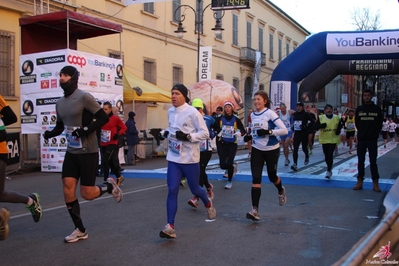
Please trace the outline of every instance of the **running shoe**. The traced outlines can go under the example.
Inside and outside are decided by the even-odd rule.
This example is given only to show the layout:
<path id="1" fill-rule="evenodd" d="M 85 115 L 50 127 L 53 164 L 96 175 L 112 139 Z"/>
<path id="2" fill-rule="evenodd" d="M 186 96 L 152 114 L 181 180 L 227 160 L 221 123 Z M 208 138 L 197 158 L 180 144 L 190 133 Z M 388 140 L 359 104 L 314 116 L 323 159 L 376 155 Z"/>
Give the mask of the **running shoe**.
<path id="1" fill-rule="evenodd" d="M 213 205 L 213 203 L 211 199 L 209 199 L 209 200 L 211 204 L 211 205 L 208 209 L 207 207 L 207 211 L 208 219 L 213 220 L 216 218 L 216 210 Z"/>
<path id="2" fill-rule="evenodd" d="M 313 153 L 311 149 L 309 152 L 309 155 L 312 155 Z"/>
<path id="3" fill-rule="evenodd" d="M 352 152 L 353 151 L 349 150 L 349 154 L 352 154 Z"/>
<path id="4" fill-rule="evenodd" d="M 85 232 L 81 232 L 77 227 L 71 234 L 71 235 L 65 237 L 64 241 L 68 243 L 71 243 L 76 242 L 80 240 L 83 240 L 88 239 L 88 235 L 87 230 L 86 228 Z"/>
<path id="5" fill-rule="evenodd" d="M 253 208 L 250 212 L 246 213 L 246 218 L 249 219 L 256 221 L 259 221 L 260 219 L 259 215 L 257 210 Z"/>
<path id="6" fill-rule="evenodd" d="M 232 187 L 232 182 L 228 181 L 225 186 L 225 189 L 231 189 Z"/>
<path id="7" fill-rule="evenodd" d="M 1 208 L 0 211 L 0 241 L 4 240 L 8 237 L 9 231 L 9 227 L 8 222 L 10 215 L 10 213 L 8 209 L 6 208 Z"/>
<path id="8" fill-rule="evenodd" d="M 284 166 L 288 166 L 290 164 L 290 160 L 289 159 L 285 159 L 285 163 Z"/>
<path id="9" fill-rule="evenodd" d="M 38 222 L 41 220 L 43 211 L 42 212 L 42 208 L 40 204 L 40 197 L 38 193 L 33 193 L 29 195 L 28 196 L 33 199 L 33 203 L 29 206 L 25 207 L 31 212 L 34 222 Z"/>
<path id="10" fill-rule="evenodd" d="M 330 179 L 332 176 L 332 172 L 331 171 L 327 171 L 325 177 L 325 178 Z"/>
<path id="11" fill-rule="evenodd" d="M 171 227 L 169 223 L 168 224 L 167 223 L 162 231 L 160 231 L 159 236 L 162 238 L 172 239 L 176 238 L 176 236 L 174 228 Z"/>
<path id="12" fill-rule="evenodd" d="M 185 187 L 186 182 L 186 178 L 184 177 L 182 177 L 180 181 L 180 185 L 181 187 Z"/>
<path id="13" fill-rule="evenodd" d="M 112 187 L 112 192 L 111 192 L 115 200 L 115 201 L 120 202 L 122 200 L 123 196 L 122 190 L 120 189 L 116 183 L 114 178 L 108 178 L 107 181 L 107 183 L 111 184 L 113 188 Z"/>
<path id="14" fill-rule="evenodd" d="M 251 158 L 251 152 L 249 152 L 247 157 L 250 158 Z"/>
<path id="15" fill-rule="evenodd" d="M 292 170 L 294 171 L 298 171 L 298 168 L 296 164 L 293 164 L 291 167 Z"/>
<path id="16" fill-rule="evenodd" d="M 198 207 L 198 198 L 196 196 L 192 196 L 194 197 L 188 201 L 188 204 L 193 207 L 196 208 Z"/>
<path id="17" fill-rule="evenodd" d="M 334 152 L 334 156 L 338 156 L 338 150 L 335 150 Z"/>
<path id="18" fill-rule="evenodd" d="M 287 200 L 285 187 L 283 185 L 282 189 L 283 187 L 283 190 L 281 194 L 279 194 L 279 205 L 282 206 L 286 203 Z"/>
<path id="19" fill-rule="evenodd" d="M 238 170 L 238 164 L 236 163 L 234 163 L 233 166 L 234 167 L 233 172 L 233 176 L 232 176 L 233 178 L 236 174 Z"/>
<path id="20" fill-rule="evenodd" d="M 207 188 L 207 193 L 208 197 L 212 200 L 214 199 L 213 186 L 210 182 L 209 184 L 210 186 L 211 187 Z"/>
<path id="21" fill-rule="evenodd" d="M 306 157 L 304 163 L 304 165 L 308 165 L 309 163 L 309 159 L 310 158 Z"/>
<path id="22" fill-rule="evenodd" d="M 223 178 L 228 178 L 228 172 L 227 169 L 223 175 Z"/>
<path id="23" fill-rule="evenodd" d="M 125 177 L 121 176 L 117 179 L 117 184 L 119 188 L 124 180 L 124 178 Z"/>

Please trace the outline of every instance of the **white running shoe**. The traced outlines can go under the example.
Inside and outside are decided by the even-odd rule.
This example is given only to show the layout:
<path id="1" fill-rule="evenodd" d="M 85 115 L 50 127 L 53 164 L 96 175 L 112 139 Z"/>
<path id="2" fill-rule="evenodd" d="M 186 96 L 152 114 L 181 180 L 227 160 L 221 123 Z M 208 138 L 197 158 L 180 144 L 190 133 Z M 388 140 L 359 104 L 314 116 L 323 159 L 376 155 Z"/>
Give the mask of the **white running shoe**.
<path id="1" fill-rule="evenodd" d="M 225 186 L 225 189 L 231 189 L 232 187 L 232 182 L 228 181 Z"/>
<path id="2" fill-rule="evenodd" d="M 213 220 L 216 218 L 216 210 L 213 205 L 213 203 L 211 199 L 209 199 L 209 200 L 211 204 L 211 205 L 208 209 L 207 207 L 207 211 L 208 219 Z"/>
<path id="3" fill-rule="evenodd" d="M 109 178 L 108 177 L 107 182 L 112 185 L 113 189 L 112 190 L 112 194 L 115 200 L 115 201 L 120 202 L 122 200 L 123 196 L 122 190 L 119 187 L 115 181 L 115 179 L 113 178 Z"/>
<path id="4" fill-rule="evenodd" d="M 256 209 L 252 208 L 252 210 L 246 214 L 246 218 L 249 219 L 256 221 L 259 221 L 260 219 L 258 212 Z"/>
<path id="5" fill-rule="evenodd" d="M 325 177 L 325 178 L 330 179 L 332 176 L 332 172 L 331 171 L 327 171 Z"/>
<path id="6" fill-rule="evenodd" d="M 171 227 L 169 223 L 168 224 L 167 223 L 162 231 L 160 231 L 159 235 L 161 238 L 165 238 L 170 239 L 176 238 L 176 236 L 174 228 Z"/>
<path id="7" fill-rule="evenodd" d="M 70 243 L 77 242 L 79 240 L 84 240 L 88 238 L 87 228 L 86 230 L 83 234 L 77 227 L 72 233 L 71 235 L 65 237 L 65 242 Z"/>
<path id="8" fill-rule="evenodd" d="M 198 198 L 196 196 L 192 196 L 194 197 L 188 201 L 188 204 L 193 207 L 196 208 L 198 207 Z"/>
<path id="9" fill-rule="evenodd" d="M 233 166 L 234 167 L 233 172 L 233 176 L 232 176 L 233 178 L 236 174 L 238 170 L 238 164 L 236 163 L 234 163 Z"/>
<path id="10" fill-rule="evenodd" d="M 285 159 L 285 163 L 284 166 L 288 166 L 290 164 L 290 160 L 289 159 Z"/>
<path id="11" fill-rule="evenodd" d="M 282 206 L 286 203 L 287 200 L 285 187 L 283 185 L 282 189 L 283 187 L 283 190 L 282 194 L 279 194 L 279 205 Z"/>

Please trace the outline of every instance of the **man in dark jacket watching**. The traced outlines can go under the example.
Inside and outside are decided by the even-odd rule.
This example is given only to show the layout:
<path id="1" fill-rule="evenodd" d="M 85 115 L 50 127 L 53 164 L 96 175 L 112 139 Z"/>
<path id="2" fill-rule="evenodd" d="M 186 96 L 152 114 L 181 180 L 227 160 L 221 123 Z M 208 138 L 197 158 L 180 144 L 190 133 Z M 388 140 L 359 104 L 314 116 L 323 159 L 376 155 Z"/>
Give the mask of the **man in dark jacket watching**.
<path id="1" fill-rule="evenodd" d="M 357 145 L 358 169 L 357 183 L 353 188 L 353 190 L 361 190 L 363 187 L 363 183 L 365 172 L 365 164 L 364 166 L 366 152 L 369 152 L 370 167 L 373 184 L 373 190 L 377 192 L 382 192 L 378 184 L 379 176 L 377 162 L 378 148 L 377 144 L 380 131 L 381 131 L 383 118 L 382 112 L 380 107 L 376 105 L 372 101 L 373 94 L 371 90 L 365 89 L 362 94 L 363 104 L 357 107 L 355 113 L 355 124 L 358 131 L 357 137 L 358 141 Z"/>
<path id="2" fill-rule="evenodd" d="M 139 144 L 139 140 L 138 131 L 135 124 L 136 124 L 135 119 L 134 121 L 135 114 L 132 110 L 128 115 L 129 119 L 127 120 L 125 124 L 127 128 L 126 135 L 126 142 L 128 147 L 127 158 L 127 165 L 135 165 L 136 160 L 134 158 L 136 153 L 135 152 L 136 145 Z"/>

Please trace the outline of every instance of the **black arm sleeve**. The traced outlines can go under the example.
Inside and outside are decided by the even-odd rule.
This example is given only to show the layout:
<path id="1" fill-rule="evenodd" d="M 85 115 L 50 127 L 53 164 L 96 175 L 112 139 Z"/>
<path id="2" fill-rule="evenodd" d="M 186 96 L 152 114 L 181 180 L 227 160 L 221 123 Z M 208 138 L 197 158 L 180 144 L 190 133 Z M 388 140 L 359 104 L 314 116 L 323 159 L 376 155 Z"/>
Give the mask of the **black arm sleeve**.
<path id="1" fill-rule="evenodd" d="M 99 129 L 109 121 L 109 117 L 102 108 L 94 114 L 94 118 L 92 123 L 91 124 L 87 126 L 89 132 L 93 132 Z"/>
<path id="2" fill-rule="evenodd" d="M 5 126 L 15 123 L 18 120 L 17 117 L 13 111 L 10 107 L 11 106 L 6 106 L 2 108 L 1 113 L 3 122 Z"/>
<path id="3" fill-rule="evenodd" d="M 325 128 L 326 126 L 326 124 L 322 125 L 320 122 L 320 120 L 317 120 L 313 125 L 313 129 L 316 130 L 320 130 L 318 129 Z"/>
<path id="4" fill-rule="evenodd" d="M 50 131 L 50 137 L 54 137 L 60 135 L 64 130 L 64 123 L 60 120 L 57 119 L 56 125 L 53 129 L 53 130 Z"/>

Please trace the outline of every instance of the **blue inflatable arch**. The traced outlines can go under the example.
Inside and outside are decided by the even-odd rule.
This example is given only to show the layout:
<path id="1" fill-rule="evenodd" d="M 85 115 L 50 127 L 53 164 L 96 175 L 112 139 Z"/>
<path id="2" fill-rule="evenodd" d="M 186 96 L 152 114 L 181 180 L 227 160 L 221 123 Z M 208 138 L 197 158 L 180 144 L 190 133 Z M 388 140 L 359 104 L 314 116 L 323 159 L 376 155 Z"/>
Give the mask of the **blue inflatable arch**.
<path id="1" fill-rule="evenodd" d="M 297 100 L 298 102 L 298 83 L 305 78 L 308 80 L 315 79 L 313 87 L 301 89 L 302 92 L 313 92 L 313 94 L 336 76 L 340 74 L 366 74 L 370 75 L 381 74 L 389 74 L 396 73 L 397 69 L 393 70 L 389 69 L 385 72 L 378 68 L 372 71 L 359 69 L 351 69 L 350 64 L 360 60 L 367 65 L 367 63 L 390 62 L 390 60 L 399 59 L 399 30 L 385 30 L 383 31 L 367 31 L 345 32 L 322 32 L 311 36 L 302 44 L 284 59 L 274 70 L 271 78 L 270 89 L 270 98 L 275 106 L 278 106 L 280 102 L 284 102 L 294 110 Z M 317 70 L 315 76 L 311 74 Z M 324 85 L 320 87 L 320 83 Z"/>

